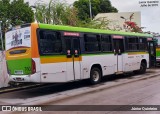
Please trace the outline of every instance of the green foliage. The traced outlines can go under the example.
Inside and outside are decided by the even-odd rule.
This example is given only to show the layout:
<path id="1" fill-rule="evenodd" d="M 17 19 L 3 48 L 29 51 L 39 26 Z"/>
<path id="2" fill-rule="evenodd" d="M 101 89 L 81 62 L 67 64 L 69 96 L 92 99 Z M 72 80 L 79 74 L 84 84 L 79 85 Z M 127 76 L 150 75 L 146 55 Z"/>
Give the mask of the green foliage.
<path id="1" fill-rule="evenodd" d="M 78 21 L 77 14 L 77 10 L 72 6 L 67 5 L 67 3 L 65 2 L 61 2 L 57 0 L 50 0 L 49 4 L 42 3 L 40 2 L 36 4 L 36 13 L 35 11 L 36 20 L 41 23 L 53 24 L 64 25 L 70 25 L 75 26 L 77 21 Z"/>
<path id="2" fill-rule="evenodd" d="M 59 25 L 68 25 L 81 27 L 90 28 L 103 29 L 107 29 L 107 26 L 109 22 L 108 20 L 103 18 L 104 19 L 100 19 L 92 20 L 92 22 L 89 18 L 86 18 L 86 20 L 83 21 L 78 19 L 78 12 L 76 8 L 67 4 L 66 2 L 62 2 L 55 0 L 49 0 L 51 1 L 47 4 L 40 2 L 36 4 L 36 11 L 35 13 L 36 19 L 39 23 L 43 23 Z M 86 21 L 87 19 L 89 20 L 87 21 Z"/>
<path id="3" fill-rule="evenodd" d="M 0 33 L 3 33 L 2 34 L 2 39 L 4 44 L 4 36 L 5 30 L 8 28 L 9 24 L 9 20 L 8 22 L 9 18 L 9 15 L 10 13 L 8 9 L 9 9 L 10 5 L 10 0 L 0 0 L 0 27 L 1 25 L 0 29 L 1 29 Z M 0 50 L 4 49 L 2 47 L 2 43 L 0 38 Z M 0 35 L 1 38 L 1 34 Z"/>
<path id="4" fill-rule="evenodd" d="M 0 3 L 0 14 L 1 28 L 3 33 L 4 33 L 6 29 L 9 25 L 9 22 L 10 18 L 9 20 L 10 11 L 8 10 L 10 7 L 10 0 L 1 0 Z"/>
<path id="5" fill-rule="evenodd" d="M 5 30 L 10 25 L 14 26 L 17 25 L 24 23 L 29 23 L 34 21 L 34 14 L 31 8 L 28 3 L 25 3 L 24 0 L 12 0 L 12 3 L 11 0 L 0 0 L 0 21 L 2 21 L 2 29 Z"/>
<path id="6" fill-rule="evenodd" d="M 101 29 L 109 29 L 108 26 L 110 21 L 105 17 L 101 17 L 103 18 L 97 18 L 99 19 L 88 21 L 90 22 L 82 21 L 78 21 L 77 26 L 82 27 L 88 28 Z"/>
<path id="7" fill-rule="evenodd" d="M 9 10 L 10 10 L 10 17 L 11 23 L 13 26 L 18 25 L 25 23 L 30 23 L 34 21 L 34 14 L 31 8 L 28 3 L 24 3 L 24 0 L 13 0 L 11 3 Z"/>
<path id="8" fill-rule="evenodd" d="M 4 36 L 5 32 L 10 26 L 14 26 L 19 25 L 25 23 L 30 23 L 34 21 L 34 14 L 28 3 L 25 3 L 24 0 L 0 0 L 0 20 L 1 22 L 2 36 L 4 40 Z"/>
<path id="9" fill-rule="evenodd" d="M 90 0 L 91 1 L 91 5 L 92 15 L 93 17 L 97 15 L 99 13 L 105 13 L 114 12 L 118 12 L 118 10 L 114 7 L 112 6 L 110 1 L 108 0 Z M 82 20 L 89 21 L 90 19 L 89 20 L 90 16 L 89 5 L 89 0 L 78 0 L 79 1 L 75 1 L 73 5 L 78 9 L 78 16 L 80 20 Z"/>

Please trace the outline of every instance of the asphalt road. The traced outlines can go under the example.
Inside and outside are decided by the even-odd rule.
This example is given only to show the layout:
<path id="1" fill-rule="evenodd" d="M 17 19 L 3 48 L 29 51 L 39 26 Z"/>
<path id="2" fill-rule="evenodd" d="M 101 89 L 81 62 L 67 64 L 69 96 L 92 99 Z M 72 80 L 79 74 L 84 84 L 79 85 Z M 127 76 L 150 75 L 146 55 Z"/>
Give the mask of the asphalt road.
<path id="1" fill-rule="evenodd" d="M 116 78 L 105 81 L 100 84 L 95 86 L 91 86 L 82 81 L 83 82 L 76 82 L 67 84 L 63 84 L 54 86 L 55 85 L 50 85 L 49 87 L 43 88 L 37 88 L 30 90 L 26 90 L 1 94 L 0 97 L 0 104 L 2 105 L 6 104 L 7 105 L 11 104 L 12 105 L 19 105 L 17 104 L 24 105 L 63 105 L 63 106 L 67 105 L 71 105 L 72 109 L 77 107 L 74 106 L 76 105 L 81 106 L 87 105 L 89 106 L 98 105 L 99 109 L 101 107 L 99 106 L 117 105 L 121 106 L 126 105 L 149 105 L 147 106 L 154 105 L 160 105 L 160 76 L 159 69 L 149 70 L 146 74 L 142 75 L 132 76 L 122 76 L 122 78 Z M 75 110 L 76 111 L 67 111 L 49 112 L 49 111 L 44 113 L 46 113 L 50 114 L 51 113 L 64 114 L 68 113 L 69 114 L 81 114 L 79 113 L 88 114 L 109 114 L 107 113 L 116 114 L 114 113 L 121 114 L 129 114 L 136 113 L 143 114 L 141 113 L 154 114 L 159 114 L 160 110 L 158 111 L 124 111 L 117 112 L 113 111 L 106 111 L 108 110 L 102 111 L 97 108 L 97 111 L 85 111 L 81 110 L 80 112 Z M 43 113 L 45 112 L 39 112 L 38 113 L 39 114 Z M 34 114 L 37 114 L 35 111 Z M 26 112 L 24 113 L 28 113 L 30 112 Z"/>
<path id="2" fill-rule="evenodd" d="M 99 90 L 81 95 L 82 96 L 77 96 L 67 99 L 62 100 L 57 102 L 50 102 L 49 105 L 73 105 L 73 109 L 74 107 L 74 105 L 99 105 L 98 107 L 102 105 L 141 105 L 141 106 L 138 107 L 140 108 L 144 107 L 142 105 L 148 105 L 149 108 L 151 104 L 152 105 L 160 105 L 160 76 L 157 76 L 153 78 L 148 78 L 143 80 L 125 84 L 111 88 L 100 90 Z M 126 114 L 136 113 L 143 114 L 141 113 L 154 114 L 158 114 L 160 113 L 160 109 L 159 111 L 155 111 L 151 110 L 146 112 L 145 111 L 141 109 L 143 111 L 138 111 L 130 112 L 126 111 L 120 112 L 109 111 L 105 111 L 83 112 L 80 113 L 94 113 L 113 114 L 123 114 L 128 113 Z M 156 107 L 152 107 L 155 108 L 156 110 Z M 59 112 L 58 112 L 56 113 L 61 113 Z M 71 113 L 76 113 L 74 112 L 73 112 Z"/>

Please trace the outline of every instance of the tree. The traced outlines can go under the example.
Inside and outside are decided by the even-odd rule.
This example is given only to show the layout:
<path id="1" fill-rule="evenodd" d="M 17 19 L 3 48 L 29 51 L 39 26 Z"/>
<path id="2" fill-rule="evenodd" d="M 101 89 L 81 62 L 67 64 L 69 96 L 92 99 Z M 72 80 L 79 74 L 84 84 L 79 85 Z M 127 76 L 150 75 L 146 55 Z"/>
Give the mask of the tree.
<path id="1" fill-rule="evenodd" d="M 13 0 L 11 3 L 9 10 L 10 11 L 10 15 L 9 17 L 11 21 L 11 23 L 13 26 L 18 25 L 25 23 L 30 23 L 34 21 L 34 14 L 31 8 L 28 3 L 25 3 L 24 0 Z"/>
<path id="2" fill-rule="evenodd" d="M 4 38 L 4 33 L 6 29 L 7 29 L 9 25 L 9 22 L 10 18 L 9 20 L 10 11 L 8 10 L 10 7 L 10 0 L 1 0 L 0 3 L 0 19 L 1 23 L 2 35 Z"/>
<path id="3" fill-rule="evenodd" d="M 118 10 L 114 7 L 112 6 L 110 1 L 108 0 L 91 0 L 91 5 L 92 15 L 93 17 L 97 15 L 99 13 L 105 13 L 114 12 L 118 12 Z M 82 20 L 89 21 L 90 19 L 89 20 L 90 16 L 89 5 L 89 0 L 77 0 L 79 1 L 75 1 L 73 5 L 78 9 L 78 16 L 80 20 Z"/>
<path id="4" fill-rule="evenodd" d="M 2 35 L 3 44 L 4 42 L 4 34 L 9 25 L 10 25 L 9 20 L 9 15 L 10 13 L 8 9 L 9 9 L 10 5 L 10 0 L 0 0 L 0 27 L 1 25 L 0 29 L 0 39 L 1 37 Z M 2 48 L 2 43 L 1 38 L 0 40 L 0 49 L 1 51 L 4 47 L 4 44 Z"/>
<path id="5" fill-rule="evenodd" d="M 3 30 L 9 26 L 10 25 L 14 26 L 17 25 L 24 23 L 29 23 L 34 21 L 34 14 L 31 8 L 28 3 L 25 3 L 24 0 L 13 0 L 12 2 L 9 0 L 0 0 L 0 21 L 2 21 L 2 28 Z"/>
<path id="6" fill-rule="evenodd" d="M 66 4 L 66 2 L 61 2 L 57 0 L 49 0 L 51 1 L 47 4 L 42 2 L 37 2 L 36 7 L 35 6 L 36 10 L 35 14 L 36 18 L 36 19 L 39 23 L 43 23 L 59 25 L 66 25 L 82 27 L 88 28 L 103 29 L 107 29 L 107 26 L 109 22 L 109 20 L 105 19 L 104 21 L 104 18 L 100 19 L 93 20 L 88 22 L 84 20 L 79 20 L 77 16 L 78 14 L 78 12 L 76 8 L 70 5 Z"/>
<path id="7" fill-rule="evenodd" d="M 72 6 L 67 5 L 66 2 L 61 2 L 57 0 L 50 0 L 50 2 L 48 4 L 39 2 L 39 3 L 36 4 L 36 13 L 35 11 L 36 20 L 41 23 L 45 23 L 49 24 L 68 25 L 76 26 L 78 20 L 77 15 L 77 10 Z"/>
<path id="8" fill-rule="evenodd" d="M 1 24 L 2 34 L 3 39 L 4 39 L 4 35 L 6 30 L 11 26 L 14 26 L 25 23 L 30 23 L 34 21 L 34 14 L 28 3 L 25 3 L 24 0 L 12 0 L 12 3 L 11 0 L 0 0 L 0 20 Z"/>
<path id="9" fill-rule="evenodd" d="M 141 28 L 142 27 L 140 27 L 134 22 L 132 20 L 134 17 L 134 13 L 132 13 L 129 18 L 129 21 L 127 21 L 127 19 L 125 17 L 121 16 L 122 19 L 125 19 L 125 21 L 123 25 L 123 26 L 125 30 L 125 31 L 136 32 L 143 32 Z"/>
<path id="10" fill-rule="evenodd" d="M 82 27 L 88 28 L 101 29 L 109 29 L 108 24 L 109 26 L 110 20 L 105 17 L 101 17 L 96 19 L 95 19 L 88 22 L 84 21 L 78 21 L 77 26 Z"/>

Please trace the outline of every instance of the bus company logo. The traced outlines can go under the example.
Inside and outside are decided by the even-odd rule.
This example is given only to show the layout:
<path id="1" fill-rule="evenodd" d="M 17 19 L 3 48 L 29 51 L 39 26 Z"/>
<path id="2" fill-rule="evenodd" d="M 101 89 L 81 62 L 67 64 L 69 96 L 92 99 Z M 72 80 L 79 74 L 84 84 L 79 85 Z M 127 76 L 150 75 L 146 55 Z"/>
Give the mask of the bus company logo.
<path id="1" fill-rule="evenodd" d="M 37 112 L 42 111 L 42 107 L 36 106 L 2 106 L 2 109 L 0 111 L 8 112 L 12 111 L 13 112 L 18 112 L 31 111 L 39 111 Z"/>
<path id="2" fill-rule="evenodd" d="M 11 106 L 2 106 L 2 111 L 12 111 L 12 110 Z"/>
<path id="3" fill-rule="evenodd" d="M 21 38 L 22 34 L 19 30 L 19 34 L 17 31 L 12 35 L 12 40 L 14 41 L 11 41 L 11 46 L 14 46 L 22 44 L 22 39 Z"/>

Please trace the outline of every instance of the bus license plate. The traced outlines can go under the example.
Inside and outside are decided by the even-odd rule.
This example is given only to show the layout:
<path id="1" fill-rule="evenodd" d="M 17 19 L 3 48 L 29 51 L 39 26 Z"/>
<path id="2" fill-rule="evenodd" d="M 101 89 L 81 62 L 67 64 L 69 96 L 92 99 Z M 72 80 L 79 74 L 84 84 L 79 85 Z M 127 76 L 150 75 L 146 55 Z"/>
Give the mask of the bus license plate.
<path id="1" fill-rule="evenodd" d="M 14 71 L 14 74 L 23 74 L 23 71 L 21 70 L 18 70 Z"/>

